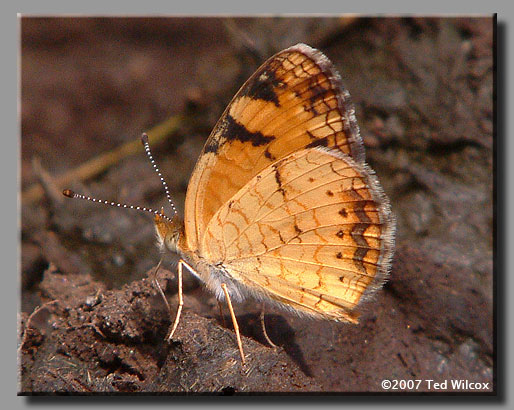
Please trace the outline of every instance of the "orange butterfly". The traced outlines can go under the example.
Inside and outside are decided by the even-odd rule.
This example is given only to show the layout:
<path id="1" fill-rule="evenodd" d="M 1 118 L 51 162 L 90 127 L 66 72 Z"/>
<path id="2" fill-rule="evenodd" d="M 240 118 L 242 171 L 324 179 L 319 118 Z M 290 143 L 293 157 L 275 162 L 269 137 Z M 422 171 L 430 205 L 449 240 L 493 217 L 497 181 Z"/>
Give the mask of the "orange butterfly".
<path id="1" fill-rule="evenodd" d="M 372 170 L 365 163 L 364 149 L 350 98 L 332 64 L 321 52 L 303 44 L 298 44 L 276 54 L 264 63 L 242 87 L 225 110 L 206 143 L 191 177 L 186 196 L 184 222 L 155 211 L 155 223 L 159 246 L 178 253 L 179 306 L 169 339 L 177 328 L 183 303 L 181 285 L 184 266 L 202 280 L 218 299 L 227 301 L 233 319 L 243 364 L 244 355 L 231 300 L 239 302 L 249 296 L 298 313 L 324 319 L 357 323 L 360 305 L 382 286 L 387 277 L 394 249 L 395 220 L 388 200 Z M 67 196 L 82 197 L 67 190 Z M 146 139 L 145 146 L 153 163 Z"/>

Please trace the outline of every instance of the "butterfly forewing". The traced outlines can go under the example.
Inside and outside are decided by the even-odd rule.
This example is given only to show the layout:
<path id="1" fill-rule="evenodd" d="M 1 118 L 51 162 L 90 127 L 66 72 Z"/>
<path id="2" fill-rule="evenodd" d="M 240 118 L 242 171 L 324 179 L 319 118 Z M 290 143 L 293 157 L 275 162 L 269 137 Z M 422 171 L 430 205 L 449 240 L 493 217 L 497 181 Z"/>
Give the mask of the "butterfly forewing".
<path id="1" fill-rule="evenodd" d="M 301 43 L 277 54 L 264 63 L 238 92 L 218 122 L 207 142 L 193 173 L 186 196 L 185 213 L 185 230 L 189 249 L 197 249 L 203 237 L 207 226 L 214 214 L 256 175 L 267 167 L 294 152 L 306 147 L 322 146 L 335 149 L 352 157 L 358 163 L 364 163 L 364 154 L 361 140 L 349 97 L 331 63 L 322 53 Z"/>

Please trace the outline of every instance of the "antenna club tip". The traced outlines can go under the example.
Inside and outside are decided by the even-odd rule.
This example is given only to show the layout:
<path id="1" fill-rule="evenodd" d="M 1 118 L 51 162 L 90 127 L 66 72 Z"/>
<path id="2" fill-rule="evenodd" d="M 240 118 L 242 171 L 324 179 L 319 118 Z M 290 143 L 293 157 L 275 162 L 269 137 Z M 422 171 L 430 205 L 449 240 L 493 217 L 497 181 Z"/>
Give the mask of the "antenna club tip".
<path id="1" fill-rule="evenodd" d="M 74 198 L 75 194 L 74 191 L 73 191 L 69 189 L 66 189 L 62 191 L 63 195 L 70 198 Z"/>
<path id="2" fill-rule="evenodd" d="M 149 139 L 148 134 L 144 133 L 143 133 L 141 137 L 141 140 L 143 144 L 147 144 Z"/>

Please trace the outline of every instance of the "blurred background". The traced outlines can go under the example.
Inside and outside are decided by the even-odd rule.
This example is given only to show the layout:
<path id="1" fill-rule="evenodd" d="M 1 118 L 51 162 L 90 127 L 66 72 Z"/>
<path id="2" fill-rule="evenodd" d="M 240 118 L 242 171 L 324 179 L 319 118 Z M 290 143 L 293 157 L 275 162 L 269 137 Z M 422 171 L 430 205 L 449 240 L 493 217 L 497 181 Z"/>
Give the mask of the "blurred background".
<path id="1" fill-rule="evenodd" d="M 318 378 L 325 390 L 380 391 L 378 382 L 393 371 L 397 376 L 433 378 L 452 377 L 491 382 L 493 371 L 492 283 L 493 265 L 493 20 L 491 16 L 468 18 L 373 18 L 339 16 L 322 18 L 21 18 L 20 81 L 21 167 L 21 309 L 28 314 L 45 300 L 40 285 L 49 267 L 71 274 L 88 274 L 111 289 L 144 277 L 159 259 L 151 216 L 63 198 L 60 192 L 65 188 L 104 199 L 169 210 L 162 188 L 139 142 L 141 132 L 152 131 L 154 156 L 171 189 L 177 207 L 181 213 L 189 177 L 207 136 L 233 95 L 258 66 L 277 51 L 302 41 L 321 50 L 333 61 L 353 99 L 366 150 L 367 161 L 376 172 L 388 196 L 398 220 L 396 256 L 390 280 L 358 327 L 308 322 L 278 312 L 270 317 L 270 338 L 281 339 L 281 329 L 272 326 L 287 321 L 286 337 L 295 341 L 288 351 L 297 356 L 305 372 Z M 217 303 L 189 277 L 187 285 L 186 307 L 205 315 L 211 314 Z M 169 257 L 167 267 L 173 271 L 173 257 Z"/>

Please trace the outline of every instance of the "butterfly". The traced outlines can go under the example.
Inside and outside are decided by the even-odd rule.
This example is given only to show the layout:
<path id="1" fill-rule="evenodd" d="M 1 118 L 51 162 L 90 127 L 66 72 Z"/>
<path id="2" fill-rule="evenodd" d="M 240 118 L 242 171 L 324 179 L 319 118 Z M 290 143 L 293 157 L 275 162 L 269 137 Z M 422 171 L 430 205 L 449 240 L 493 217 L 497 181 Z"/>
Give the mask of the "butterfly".
<path id="1" fill-rule="evenodd" d="M 365 152 L 350 97 L 333 65 L 323 53 L 304 44 L 297 44 L 272 56 L 246 81 L 229 104 L 207 140 L 191 176 L 186 195 L 184 221 L 175 215 L 171 218 L 154 211 L 158 247 L 178 254 L 179 305 L 169 339 L 177 328 L 183 303 L 181 286 L 184 267 L 197 276 L 218 299 L 227 302 L 231 313 L 243 364 L 245 360 L 232 302 L 240 302 L 249 297 L 301 315 L 343 322 L 358 323 L 360 308 L 382 285 L 387 278 L 394 250 L 395 219 L 389 201 L 373 171 L 365 162 Z M 153 164 L 147 140 L 145 146 Z"/>

